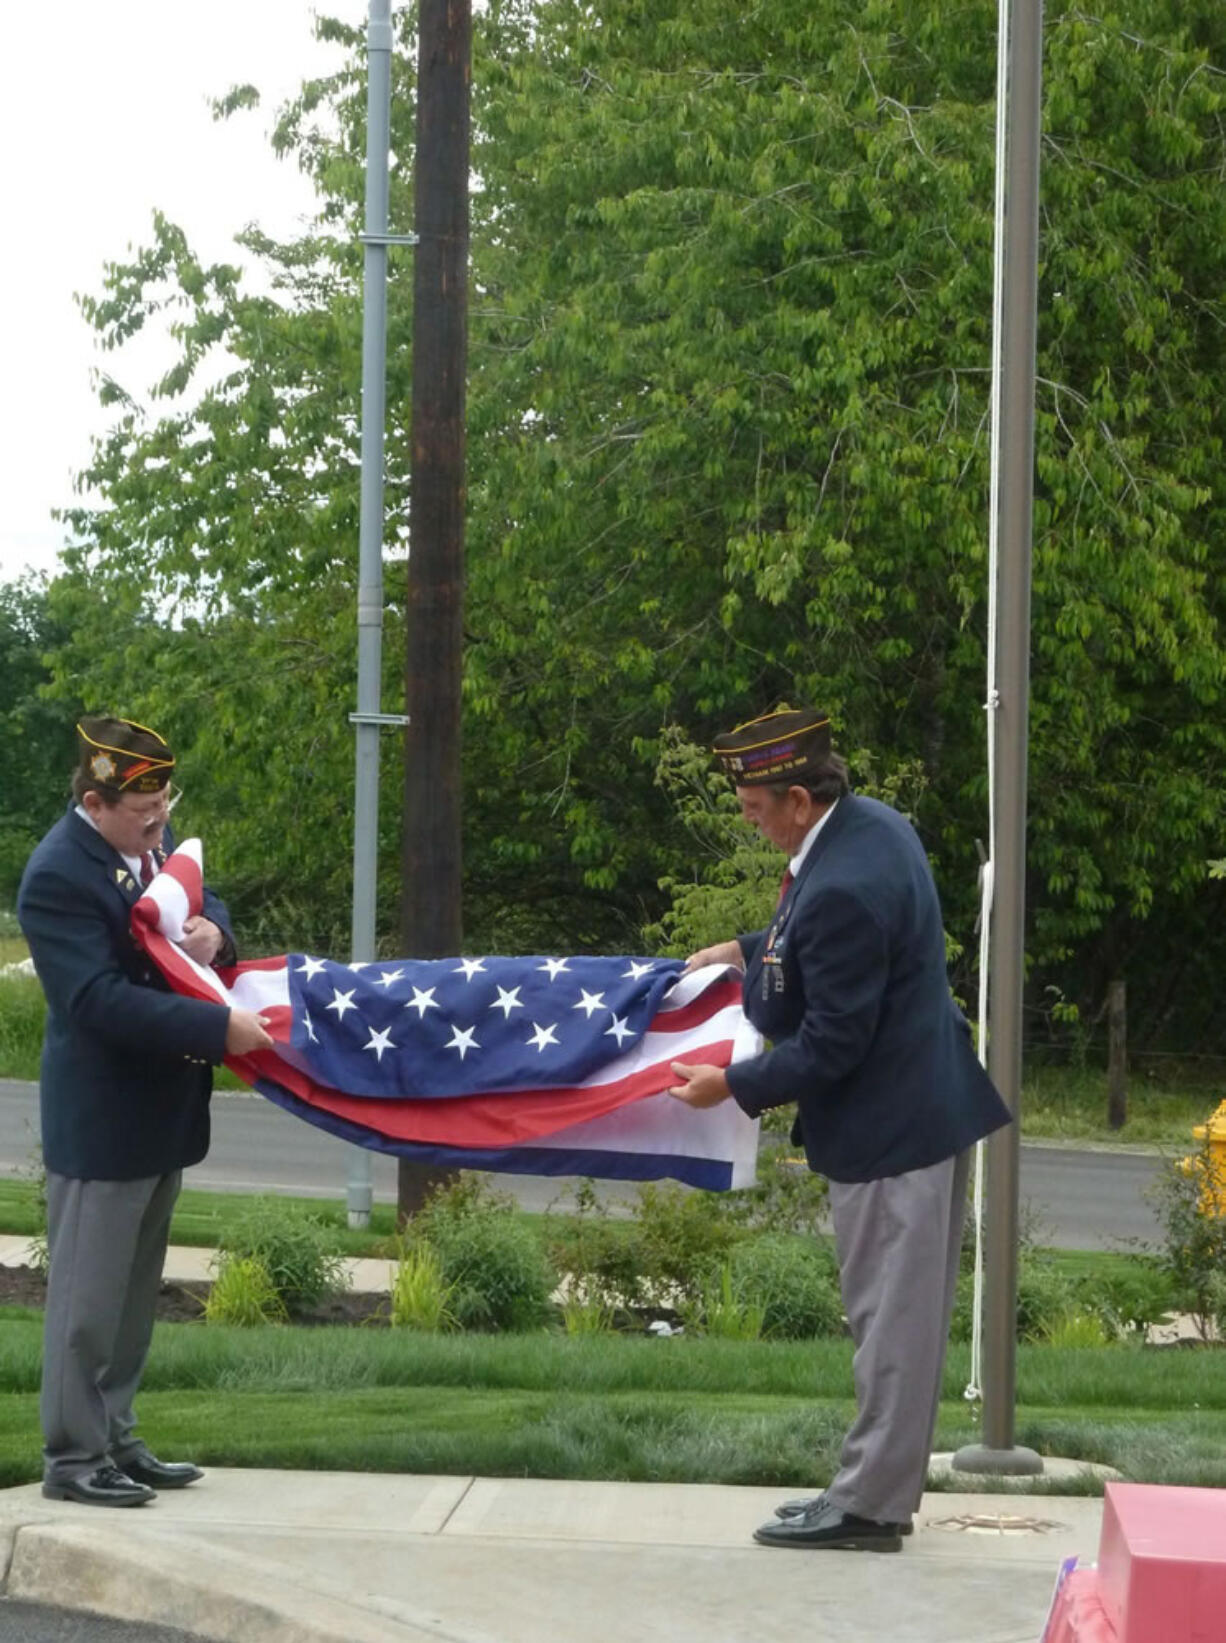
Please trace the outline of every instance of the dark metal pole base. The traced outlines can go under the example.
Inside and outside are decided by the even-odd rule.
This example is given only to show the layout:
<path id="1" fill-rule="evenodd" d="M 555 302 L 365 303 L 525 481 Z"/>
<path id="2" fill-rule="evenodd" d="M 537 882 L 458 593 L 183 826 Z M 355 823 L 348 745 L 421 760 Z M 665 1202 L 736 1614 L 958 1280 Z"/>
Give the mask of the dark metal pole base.
<path id="1" fill-rule="evenodd" d="M 950 1463 L 952 1470 L 965 1473 L 1001 1476 L 1035 1476 L 1043 1473 L 1043 1462 L 1038 1453 L 1029 1448 L 1018 1446 L 1007 1449 L 997 1449 L 982 1445 L 967 1445 L 955 1452 Z"/>

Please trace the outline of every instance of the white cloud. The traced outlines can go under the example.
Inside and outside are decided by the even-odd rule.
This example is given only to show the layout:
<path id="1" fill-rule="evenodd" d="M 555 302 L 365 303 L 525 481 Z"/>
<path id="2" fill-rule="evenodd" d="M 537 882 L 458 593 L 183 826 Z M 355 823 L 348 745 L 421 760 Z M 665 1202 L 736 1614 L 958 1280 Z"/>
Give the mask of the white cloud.
<path id="1" fill-rule="evenodd" d="M 317 9 L 360 25 L 368 14 L 365 0 L 336 0 L 315 7 L 304 0 L 212 0 L 204 8 L 173 0 L 57 0 L 55 7 L 11 4 L 0 15 L 0 148 L 5 156 L 6 247 L 0 262 L 0 311 L 4 318 L 0 410 L 0 581 L 19 575 L 24 565 L 50 569 L 61 538 L 50 511 L 71 501 L 71 474 L 87 461 L 90 437 L 107 425 L 90 389 L 90 368 L 117 361 L 100 353 L 73 300 L 74 292 L 99 292 L 103 265 L 147 241 L 155 207 L 182 224 L 195 248 L 207 259 L 236 258 L 232 235 L 253 220 L 275 233 L 286 232 L 310 210 L 311 193 L 292 160 L 276 161 L 266 140 L 277 108 L 308 76 L 325 72 L 338 61 L 337 49 L 313 40 L 313 17 Z M 220 124 L 213 121 L 209 100 L 246 81 L 260 87 L 262 106 Z M 153 344 L 143 350 L 141 390 L 158 374 L 161 361 Z"/>

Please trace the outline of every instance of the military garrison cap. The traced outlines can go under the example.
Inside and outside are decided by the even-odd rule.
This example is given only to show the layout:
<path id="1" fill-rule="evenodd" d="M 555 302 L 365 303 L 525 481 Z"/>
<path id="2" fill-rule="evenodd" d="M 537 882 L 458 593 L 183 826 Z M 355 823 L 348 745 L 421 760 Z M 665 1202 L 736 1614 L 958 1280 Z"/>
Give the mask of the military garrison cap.
<path id="1" fill-rule="evenodd" d="M 90 783 L 114 792 L 153 793 L 167 785 L 174 767 L 174 757 L 164 739 L 154 731 L 128 720 L 104 716 L 89 716 L 77 723 L 82 769 Z"/>
<path id="2" fill-rule="evenodd" d="M 783 710 L 752 720 L 717 738 L 712 747 L 723 768 L 737 786 L 752 786 L 800 779 L 822 764 L 831 752 L 829 717 L 813 710 Z"/>

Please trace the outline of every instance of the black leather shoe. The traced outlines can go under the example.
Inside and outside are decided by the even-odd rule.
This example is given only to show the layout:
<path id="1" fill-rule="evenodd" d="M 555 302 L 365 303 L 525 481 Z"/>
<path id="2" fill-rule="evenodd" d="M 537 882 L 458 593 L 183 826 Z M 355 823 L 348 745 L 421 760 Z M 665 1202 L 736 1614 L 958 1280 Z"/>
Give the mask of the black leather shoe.
<path id="1" fill-rule="evenodd" d="M 824 1494 L 811 1497 L 799 1497 L 786 1501 L 774 1509 L 776 1517 L 785 1520 L 801 1516 L 826 1498 Z M 896 1524 L 899 1534 L 907 1537 L 913 1533 L 913 1520 L 907 1519 Z"/>
<path id="2" fill-rule="evenodd" d="M 898 1524 L 877 1522 L 845 1512 L 824 1498 L 820 1497 L 800 1515 L 772 1520 L 755 1531 L 754 1538 L 759 1544 L 802 1549 L 839 1549 L 890 1552 L 901 1551 L 901 1536 Z"/>
<path id="3" fill-rule="evenodd" d="M 191 1463 L 165 1463 L 150 1454 L 142 1456 L 133 1457 L 123 1463 L 123 1470 L 131 1479 L 156 1491 L 184 1488 L 204 1476 L 201 1469 Z"/>
<path id="4" fill-rule="evenodd" d="M 43 1482 L 42 1493 L 45 1498 L 56 1500 L 68 1500 L 83 1504 L 119 1507 L 141 1506 L 155 1498 L 155 1489 L 133 1479 L 114 1465 L 106 1464 L 96 1469 L 92 1474 L 60 1483 Z"/>

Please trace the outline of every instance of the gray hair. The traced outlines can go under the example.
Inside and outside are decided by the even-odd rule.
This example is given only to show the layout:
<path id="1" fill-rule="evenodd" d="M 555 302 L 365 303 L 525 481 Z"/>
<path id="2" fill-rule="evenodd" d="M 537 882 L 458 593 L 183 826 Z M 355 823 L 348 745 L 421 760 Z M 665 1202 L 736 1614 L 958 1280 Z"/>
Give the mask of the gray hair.
<path id="1" fill-rule="evenodd" d="M 839 755 L 831 751 L 812 764 L 807 770 L 792 780 L 768 784 L 776 797 L 783 797 L 791 787 L 803 787 L 819 803 L 830 804 L 850 792 L 847 762 Z"/>

